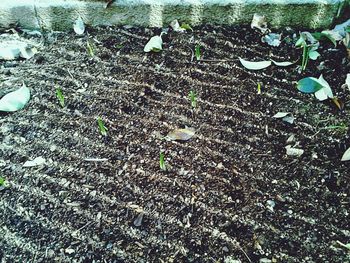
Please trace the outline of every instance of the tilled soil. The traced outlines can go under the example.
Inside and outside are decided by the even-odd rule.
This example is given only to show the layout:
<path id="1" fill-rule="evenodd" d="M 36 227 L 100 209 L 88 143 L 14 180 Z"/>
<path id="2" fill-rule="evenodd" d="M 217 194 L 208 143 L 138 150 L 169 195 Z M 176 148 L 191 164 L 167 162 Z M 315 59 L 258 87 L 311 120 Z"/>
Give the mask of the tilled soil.
<path id="1" fill-rule="evenodd" d="M 259 34 L 246 27 L 203 26 L 184 34 L 171 32 L 164 37 L 164 51 L 154 54 L 143 53 L 143 47 L 158 30 L 129 27 L 90 29 L 88 36 L 80 37 L 73 34 L 58 34 L 56 40 L 44 46 L 35 57 L 27 61 L 1 62 L 1 90 L 3 94 L 25 83 L 31 90 L 32 98 L 24 110 L 0 116 L 1 174 L 10 184 L 10 188 L 0 191 L 0 262 L 265 262 L 350 262 L 350 253 L 335 242 L 350 243 L 349 199 L 350 164 L 339 160 L 350 144 L 348 130 L 338 126 L 349 125 L 350 116 L 347 104 L 350 99 L 350 92 L 343 84 L 350 67 L 345 51 L 341 46 L 334 48 L 330 43 L 322 42 L 319 61 L 310 62 L 306 72 L 299 75 L 296 64 L 287 68 L 273 66 L 261 71 L 248 71 L 239 62 L 238 57 L 253 60 L 297 61 L 301 52 L 285 42 L 279 47 L 270 47 L 261 43 Z M 330 102 L 318 102 L 313 95 L 299 93 L 294 82 L 306 76 L 318 77 L 321 72 L 345 107 L 342 111 Z M 196 129 L 196 136 L 187 142 L 172 142 L 162 139 L 170 130 L 187 126 Z M 291 112 L 295 118 L 294 125 L 272 117 L 276 112 Z M 46 164 L 31 168 L 22 167 L 24 162 L 40 156 L 46 159 Z M 287 144 L 305 151 L 301 157 L 286 156 Z M 55 92 L 58 85 L 62 89 L 67 105 L 60 108 Z M 192 90 L 198 94 L 198 107 L 193 110 L 187 94 Z M 100 116 L 108 129 L 108 136 L 101 136 L 96 120 Z M 168 171 L 159 169 L 159 152 L 165 152 Z M 195 43 L 200 44 L 203 60 L 192 59 Z M 86 46 L 88 37 L 95 46 L 95 56 L 89 56 Z M 106 158 L 108 161 L 86 161 L 85 158 Z M 257 82 L 262 83 L 262 94 L 257 93 Z"/>

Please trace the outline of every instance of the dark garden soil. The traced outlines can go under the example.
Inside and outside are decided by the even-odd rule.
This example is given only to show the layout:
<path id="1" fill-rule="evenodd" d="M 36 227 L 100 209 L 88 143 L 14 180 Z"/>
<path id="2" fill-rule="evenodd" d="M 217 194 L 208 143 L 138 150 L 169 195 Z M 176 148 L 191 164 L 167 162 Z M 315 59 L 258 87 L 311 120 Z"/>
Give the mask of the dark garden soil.
<path id="1" fill-rule="evenodd" d="M 32 98 L 24 110 L 0 116 L 0 173 L 11 185 L 0 192 L 0 262 L 310 262 L 350 262 L 350 252 L 336 242 L 350 243 L 350 162 L 340 162 L 341 156 L 350 145 L 350 133 L 340 125 L 349 126 L 350 91 L 343 84 L 350 67 L 345 48 L 326 42 L 321 43 L 319 60 L 310 62 L 305 73 L 298 74 L 297 64 L 287 68 L 272 66 L 262 71 L 248 71 L 239 63 L 238 57 L 253 60 L 297 61 L 301 52 L 285 42 L 279 47 L 271 47 L 261 43 L 259 34 L 247 27 L 204 26 L 184 34 L 171 32 L 164 37 L 163 51 L 155 54 L 144 54 L 143 47 L 158 30 L 128 27 L 89 29 L 89 39 L 95 46 L 95 57 L 88 56 L 86 45 L 88 36 L 80 37 L 72 33 L 50 36 L 51 43 L 45 45 L 35 57 L 26 61 L 1 62 L 1 95 L 22 85 L 22 80 L 31 90 Z M 300 93 L 296 88 L 296 81 L 306 76 L 320 77 L 321 72 L 345 107 L 341 111 L 331 102 L 319 102 L 313 95 Z M 172 142 L 162 139 L 170 130 L 187 126 L 196 129 L 196 136 L 185 142 Z M 295 118 L 294 125 L 272 117 L 276 112 L 291 112 Z M 46 159 L 46 164 L 25 169 L 22 163 L 40 156 Z M 287 156 L 285 147 L 289 145 L 305 150 L 301 157 Z M 200 44 L 204 61 L 191 60 L 195 43 Z M 193 110 L 187 96 L 191 89 L 198 94 L 198 107 Z M 55 93 L 57 84 L 65 96 L 66 107 L 60 107 Z M 165 152 L 168 172 L 159 169 L 159 152 Z M 100 116 L 108 129 L 108 136 L 100 135 L 97 122 Z M 86 161 L 85 158 L 107 158 L 107 161 Z M 262 83 L 262 94 L 257 93 L 257 82 Z M 293 35 L 285 31 L 284 36 Z"/>

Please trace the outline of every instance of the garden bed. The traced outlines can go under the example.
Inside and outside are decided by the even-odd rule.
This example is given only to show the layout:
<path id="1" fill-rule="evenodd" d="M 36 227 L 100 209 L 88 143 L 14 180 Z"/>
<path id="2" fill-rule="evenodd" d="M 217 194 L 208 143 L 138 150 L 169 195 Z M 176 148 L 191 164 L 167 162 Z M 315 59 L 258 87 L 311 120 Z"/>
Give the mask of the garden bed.
<path id="1" fill-rule="evenodd" d="M 260 71 L 249 71 L 240 64 L 238 57 L 256 61 L 271 58 L 278 61 L 297 61 L 302 52 L 284 41 L 279 48 L 260 43 L 260 34 L 247 27 L 202 26 L 186 33 L 171 32 L 164 36 L 163 52 L 145 54 L 143 50 L 145 43 L 159 30 L 127 27 L 90 29 L 89 35 L 61 34 L 51 35 L 46 44 L 33 58 L 25 61 L 1 62 L 1 95 L 24 83 L 31 89 L 32 99 L 22 111 L 0 115 L 0 156 L 1 174 L 10 184 L 10 188 L 0 191 L 0 258 L 5 262 L 203 262 L 306 262 L 350 262 L 349 252 L 338 243 L 350 243 L 349 214 L 350 178 L 349 163 L 339 161 L 350 144 L 348 128 L 350 117 L 348 106 L 350 91 L 342 85 L 350 68 L 345 48 L 322 41 L 319 60 L 310 62 L 305 72 L 300 74 L 297 69 L 299 62 L 287 68 L 274 66 Z M 320 77 L 321 72 L 345 107 L 341 111 L 331 102 L 320 102 L 312 95 L 299 92 L 295 82 L 306 76 Z M 171 129 L 193 127 L 196 132 L 194 137 L 184 142 L 163 140 Z M 278 112 L 291 112 L 295 119 L 293 124 L 272 117 Z M 23 167 L 23 163 L 37 157 L 45 157 L 45 164 L 30 168 Z M 305 150 L 300 157 L 287 156 L 285 147 L 289 145 Z M 56 97 L 56 89 L 59 85 L 65 98 L 65 108 L 61 107 Z M 188 94 L 192 89 L 198 96 L 197 107 L 192 109 Z M 159 152 L 164 153 L 168 170 L 163 172 L 159 166 Z M 201 46 L 202 61 L 193 58 L 195 42 Z M 107 136 L 101 135 L 96 121 L 100 117 L 107 129 Z M 93 58 L 86 49 L 87 37 L 95 46 Z M 261 95 L 257 91 L 258 83 L 262 84 Z M 285 31 L 284 36 L 292 35 L 292 31 Z"/>

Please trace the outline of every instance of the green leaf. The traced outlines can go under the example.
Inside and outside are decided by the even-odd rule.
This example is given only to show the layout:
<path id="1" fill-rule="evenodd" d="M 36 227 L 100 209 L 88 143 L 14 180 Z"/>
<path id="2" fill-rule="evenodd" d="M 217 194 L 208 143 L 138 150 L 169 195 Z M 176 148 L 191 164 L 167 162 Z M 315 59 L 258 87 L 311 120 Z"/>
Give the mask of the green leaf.
<path id="1" fill-rule="evenodd" d="M 65 100 L 62 92 L 60 88 L 58 86 L 56 89 L 56 95 L 62 108 L 64 108 L 65 104 Z"/>
<path id="2" fill-rule="evenodd" d="M 166 171 L 167 170 L 165 162 L 165 158 L 164 153 L 161 152 L 160 155 L 159 164 L 160 168 L 162 171 Z"/>
<path id="3" fill-rule="evenodd" d="M 308 55 L 310 59 L 315 60 L 320 56 L 320 53 L 315 50 L 310 50 Z"/>
<path id="4" fill-rule="evenodd" d="M 316 78 L 312 77 L 307 77 L 298 81 L 297 87 L 299 91 L 303 92 L 304 93 L 313 93 L 319 90 L 323 87 Z"/>
<path id="5" fill-rule="evenodd" d="M 182 23 L 180 27 L 186 30 L 190 30 L 193 31 L 193 29 L 190 25 L 186 23 Z"/>
<path id="6" fill-rule="evenodd" d="M 30 90 L 23 83 L 23 86 L 19 89 L 15 91 L 9 93 L 0 99 L 0 111 L 11 112 L 17 111 L 18 110 L 23 109 L 28 102 L 30 98 Z"/>
<path id="7" fill-rule="evenodd" d="M 201 46 L 197 45 L 195 47 L 195 55 L 197 60 L 200 60 L 201 58 L 201 54 L 200 47 Z"/>
<path id="8" fill-rule="evenodd" d="M 0 186 L 3 186 L 5 183 L 5 179 L 2 177 L 0 177 Z"/>
<path id="9" fill-rule="evenodd" d="M 270 66 L 271 65 L 271 61 L 263 61 L 253 62 L 245 60 L 239 57 L 239 59 L 242 65 L 246 68 L 250 70 L 259 70 L 264 69 Z"/>
<path id="10" fill-rule="evenodd" d="M 101 118 L 99 116 L 97 120 L 98 124 L 98 125 L 100 132 L 103 136 L 107 136 L 107 130 L 108 130 L 105 126 Z"/>

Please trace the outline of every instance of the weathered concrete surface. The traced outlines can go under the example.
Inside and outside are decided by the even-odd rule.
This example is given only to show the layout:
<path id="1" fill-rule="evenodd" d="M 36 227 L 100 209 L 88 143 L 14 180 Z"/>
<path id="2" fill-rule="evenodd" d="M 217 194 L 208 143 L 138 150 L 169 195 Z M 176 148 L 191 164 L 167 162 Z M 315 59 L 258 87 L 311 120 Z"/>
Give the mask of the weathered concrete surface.
<path id="1" fill-rule="evenodd" d="M 106 1 L 66 0 L 0 0 L 0 26 L 7 27 L 16 23 L 25 28 L 41 28 L 59 30 L 70 29 L 74 20 L 80 15 L 87 24 L 96 25 L 111 25 L 122 24 L 161 27 L 168 24 L 174 19 L 190 23 L 192 25 L 203 23 L 228 24 L 250 23 L 254 13 L 266 15 L 270 26 L 275 27 L 292 26 L 314 28 L 326 28 L 332 23 L 340 5 L 345 0 L 265 0 L 261 1 L 255 0 L 165 0 L 161 1 L 151 0 L 117 0 L 106 10 Z"/>

